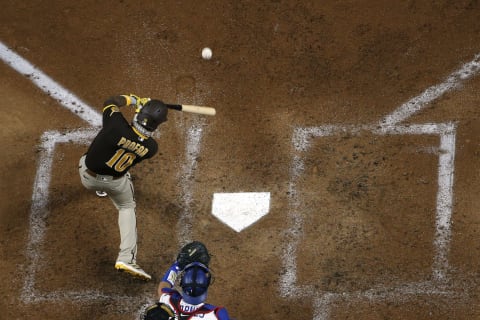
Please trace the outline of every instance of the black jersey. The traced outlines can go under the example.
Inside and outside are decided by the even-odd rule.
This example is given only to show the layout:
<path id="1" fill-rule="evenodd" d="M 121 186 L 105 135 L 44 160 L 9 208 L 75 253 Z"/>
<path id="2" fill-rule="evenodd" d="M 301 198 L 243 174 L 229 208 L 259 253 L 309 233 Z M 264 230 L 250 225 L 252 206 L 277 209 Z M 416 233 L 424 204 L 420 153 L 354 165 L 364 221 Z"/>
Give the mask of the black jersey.
<path id="1" fill-rule="evenodd" d="M 138 163 L 155 155 L 158 150 L 158 146 L 156 142 L 153 138 L 144 136 L 136 132 L 132 126 L 127 121 L 116 105 L 111 104 L 105 107 L 103 111 L 103 127 L 92 142 L 87 152 L 86 161 L 87 168 L 98 174 L 115 176 L 116 177 L 124 175 L 129 169 Z"/>

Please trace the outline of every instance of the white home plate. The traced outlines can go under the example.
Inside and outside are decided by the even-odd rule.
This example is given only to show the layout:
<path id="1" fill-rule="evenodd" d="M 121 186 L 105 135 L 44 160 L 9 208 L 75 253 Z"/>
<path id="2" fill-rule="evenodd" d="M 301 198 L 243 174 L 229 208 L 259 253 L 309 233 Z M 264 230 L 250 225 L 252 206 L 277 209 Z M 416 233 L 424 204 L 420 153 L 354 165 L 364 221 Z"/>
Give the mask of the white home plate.
<path id="1" fill-rule="evenodd" d="M 270 206 L 270 192 L 248 192 L 246 193 L 214 193 L 213 197 L 212 214 L 224 223 L 236 231 L 239 232 L 251 225 L 268 213 Z"/>

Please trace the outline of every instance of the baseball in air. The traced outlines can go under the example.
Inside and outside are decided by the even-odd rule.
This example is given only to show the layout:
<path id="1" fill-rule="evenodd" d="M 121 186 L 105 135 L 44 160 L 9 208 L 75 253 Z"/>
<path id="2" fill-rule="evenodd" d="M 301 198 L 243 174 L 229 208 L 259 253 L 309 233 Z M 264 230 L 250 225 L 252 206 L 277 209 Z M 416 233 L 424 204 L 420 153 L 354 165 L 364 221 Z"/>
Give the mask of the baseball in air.
<path id="1" fill-rule="evenodd" d="M 211 49 L 207 47 L 206 47 L 202 49 L 202 58 L 206 60 L 210 60 L 211 59 L 213 54 Z"/>

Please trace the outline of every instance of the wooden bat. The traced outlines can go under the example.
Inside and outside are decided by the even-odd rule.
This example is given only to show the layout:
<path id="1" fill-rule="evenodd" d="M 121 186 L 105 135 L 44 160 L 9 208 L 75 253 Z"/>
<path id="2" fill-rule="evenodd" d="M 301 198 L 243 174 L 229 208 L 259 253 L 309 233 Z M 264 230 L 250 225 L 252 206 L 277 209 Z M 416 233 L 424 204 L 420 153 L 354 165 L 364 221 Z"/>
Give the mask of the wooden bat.
<path id="1" fill-rule="evenodd" d="M 187 105 L 170 104 L 166 104 L 168 108 L 180 111 L 199 114 L 213 116 L 216 114 L 216 110 L 214 108 L 205 106 Z"/>

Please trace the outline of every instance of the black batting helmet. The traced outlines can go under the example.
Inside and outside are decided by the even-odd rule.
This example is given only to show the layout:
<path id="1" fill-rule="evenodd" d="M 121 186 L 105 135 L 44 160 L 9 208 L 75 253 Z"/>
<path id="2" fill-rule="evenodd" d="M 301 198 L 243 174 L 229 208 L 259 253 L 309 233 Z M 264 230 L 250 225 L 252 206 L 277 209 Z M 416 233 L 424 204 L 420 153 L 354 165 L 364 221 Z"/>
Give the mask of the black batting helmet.
<path id="1" fill-rule="evenodd" d="M 156 130 L 159 125 L 167 120 L 168 109 L 166 105 L 162 101 L 153 99 L 147 102 L 135 116 L 134 121 L 135 122 L 144 128 L 148 131 L 152 132 Z"/>

